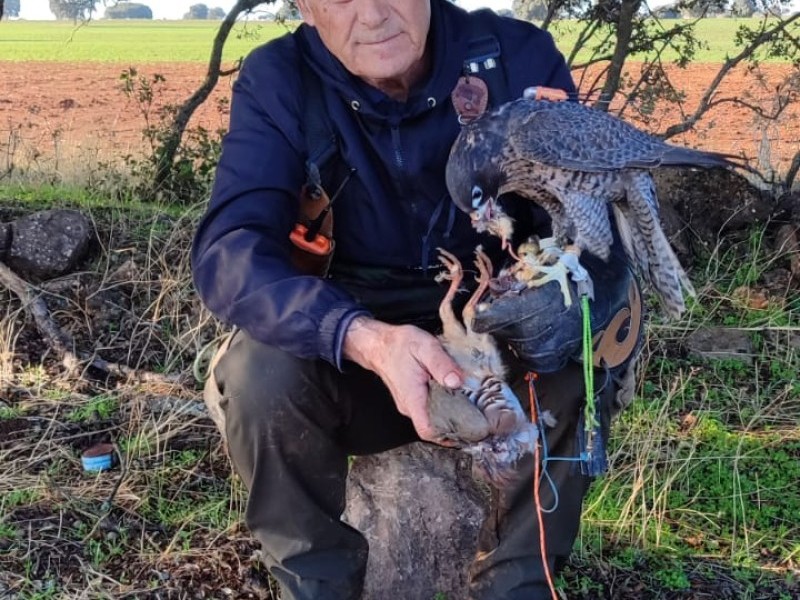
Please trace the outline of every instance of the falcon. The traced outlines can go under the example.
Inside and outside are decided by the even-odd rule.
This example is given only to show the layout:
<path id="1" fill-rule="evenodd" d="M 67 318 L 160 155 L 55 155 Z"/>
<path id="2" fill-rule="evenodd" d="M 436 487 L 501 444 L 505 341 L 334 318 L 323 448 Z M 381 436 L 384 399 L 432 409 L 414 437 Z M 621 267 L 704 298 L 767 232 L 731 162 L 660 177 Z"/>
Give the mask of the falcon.
<path id="1" fill-rule="evenodd" d="M 585 250 L 607 261 L 613 240 L 608 204 L 610 204 L 624 248 L 635 270 L 657 293 L 668 316 L 678 318 L 685 310 L 683 290 L 694 296 L 694 290 L 660 226 L 658 201 L 650 169 L 672 166 L 707 168 L 740 166 L 727 155 L 684 148 L 669 144 L 607 113 L 573 102 L 556 102 L 523 98 L 505 104 L 465 125 L 453 145 L 446 169 L 447 188 L 455 204 L 470 215 L 474 228 L 499 236 L 507 248 L 513 232 L 513 222 L 497 199 L 504 194 L 513 193 L 537 203 L 550 214 L 555 240 L 543 262 L 549 269 L 529 274 L 528 286 L 538 286 L 563 277 L 563 271 L 578 264 L 576 258 Z M 555 265 L 562 270 L 561 276 L 551 268 Z M 510 253 L 519 260 L 512 247 Z"/>
<path id="2" fill-rule="evenodd" d="M 472 329 L 478 303 L 488 289 L 492 272 L 491 261 L 479 247 L 476 251 L 475 265 L 479 274 L 477 287 L 462 311 L 463 324 L 456 316 L 452 303 L 463 280 L 463 269 L 458 259 L 446 250 L 440 249 L 440 261 L 446 268 L 438 277 L 440 281 L 449 280 L 449 287 L 439 307 L 443 330 L 440 339 L 443 346 L 463 371 L 464 381 L 461 389 L 449 390 L 432 381 L 430 385 L 428 410 L 432 425 L 439 434 L 438 442 L 458 447 L 472 456 L 474 472 L 482 479 L 501 489 L 515 479 L 519 459 L 533 451 L 539 428 L 527 418 L 518 399 L 506 381 L 506 367 L 492 335 L 477 333 Z"/>

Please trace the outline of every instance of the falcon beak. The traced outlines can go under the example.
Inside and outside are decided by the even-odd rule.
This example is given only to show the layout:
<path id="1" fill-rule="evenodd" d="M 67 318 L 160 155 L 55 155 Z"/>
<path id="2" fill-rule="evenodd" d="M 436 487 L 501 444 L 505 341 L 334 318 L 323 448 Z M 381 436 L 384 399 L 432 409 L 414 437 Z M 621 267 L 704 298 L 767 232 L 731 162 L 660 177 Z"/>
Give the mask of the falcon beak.
<path id="1" fill-rule="evenodd" d="M 474 228 L 479 231 L 484 231 L 492 220 L 494 216 L 494 199 L 489 197 L 476 209 L 471 212 L 470 215 L 471 221 Z"/>

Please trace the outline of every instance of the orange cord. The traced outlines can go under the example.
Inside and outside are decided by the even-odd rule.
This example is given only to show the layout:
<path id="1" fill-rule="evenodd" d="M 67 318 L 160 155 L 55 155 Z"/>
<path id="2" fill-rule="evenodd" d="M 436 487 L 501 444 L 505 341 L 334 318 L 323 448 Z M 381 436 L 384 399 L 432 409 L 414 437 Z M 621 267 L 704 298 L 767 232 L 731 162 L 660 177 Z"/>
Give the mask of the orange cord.
<path id="1" fill-rule="evenodd" d="M 534 449 L 534 478 L 533 487 L 535 508 L 539 527 L 539 535 L 540 551 L 546 580 L 553 600 L 559 600 L 552 577 L 547 556 L 546 538 L 543 513 L 540 497 L 540 487 L 541 465 L 540 449 L 541 445 L 540 439 L 537 437 L 536 443 Z M 538 416 L 536 406 L 536 394 L 534 386 L 534 382 L 538 379 L 538 375 L 534 372 L 530 372 L 525 376 L 528 382 L 531 419 L 534 425 L 538 426 Z M 544 436 L 544 431 L 539 433 Z"/>

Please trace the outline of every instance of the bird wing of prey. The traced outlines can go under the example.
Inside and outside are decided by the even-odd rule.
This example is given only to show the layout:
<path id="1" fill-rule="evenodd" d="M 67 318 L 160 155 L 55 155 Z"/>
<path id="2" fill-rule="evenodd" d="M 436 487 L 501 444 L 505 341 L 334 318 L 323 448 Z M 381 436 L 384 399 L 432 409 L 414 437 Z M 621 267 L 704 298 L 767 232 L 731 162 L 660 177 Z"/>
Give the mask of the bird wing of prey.
<path id="1" fill-rule="evenodd" d="M 650 169 L 665 166 L 684 165 L 702 167 L 720 166 L 720 161 L 729 161 L 731 157 L 722 154 L 705 152 L 670 145 L 607 113 L 570 102 L 518 101 L 506 107 L 517 114 L 509 114 L 509 123 L 508 140 L 519 157 L 549 166 L 585 172 L 603 172 L 629 168 Z"/>

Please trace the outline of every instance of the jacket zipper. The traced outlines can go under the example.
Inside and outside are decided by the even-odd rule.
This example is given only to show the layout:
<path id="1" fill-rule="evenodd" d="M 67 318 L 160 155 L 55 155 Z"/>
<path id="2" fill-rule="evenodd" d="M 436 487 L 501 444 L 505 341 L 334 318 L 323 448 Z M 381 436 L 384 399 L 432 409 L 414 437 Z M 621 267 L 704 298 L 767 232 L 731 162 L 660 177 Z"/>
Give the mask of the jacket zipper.
<path id="1" fill-rule="evenodd" d="M 405 167 L 400 140 L 400 136 L 399 123 L 393 122 L 391 125 L 391 133 L 394 152 L 395 164 L 402 173 Z"/>

